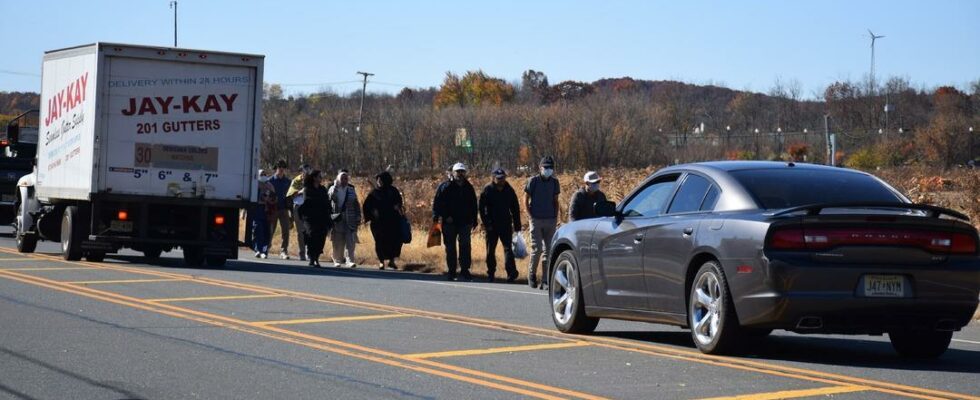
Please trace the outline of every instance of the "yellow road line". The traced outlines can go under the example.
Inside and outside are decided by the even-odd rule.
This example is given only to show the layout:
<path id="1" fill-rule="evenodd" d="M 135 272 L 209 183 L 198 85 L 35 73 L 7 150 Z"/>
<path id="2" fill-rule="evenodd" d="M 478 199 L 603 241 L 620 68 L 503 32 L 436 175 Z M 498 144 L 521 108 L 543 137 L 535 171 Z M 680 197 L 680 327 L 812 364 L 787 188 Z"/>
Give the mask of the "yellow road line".
<path id="1" fill-rule="evenodd" d="M 440 312 L 435 312 L 387 305 L 248 284 L 180 274 L 112 265 L 82 262 L 67 262 L 58 257 L 43 255 L 34 255 L 37 259 L 91 266 L 104 269 L 156 276 L 180 278 L 186 280 L 192 279 L 198 283 L 263 293 L 278 293 L 294 298 L 386 312 L 407 314 L 440 321 L 528 335 L 571 341 L 585 341 L 597 346 L 660 357 L 802 380 L 841 386 L 864 385 L 877 392 L 922 399 L 961 399 L 980 400 L 978 396 L 900 384 L 839 374 L 731 357 L 706 355 L 696 351 L 675 348 L 667 345 L 653 344 L 614 338 L 563 334 L 552 329 L 540 328 Z M 0 253 L 19 254 L 10 249 L 0 248 Z M 429 360 L 417 359 L 424 364 Z M 481 372 L 469 370 L 475 375 Z"/>
<path id="2" fill-rule="evenodd" d="M 600 400 L 604 398 L 584 393 L 474 370 L 421 360 L 413 360 L 398 354 L 342 341 L 269 326 L 260 325 L 245 321 L 195 310 L 178 307 L 164 303 L 155 303 L 132 297 L 82 286 L 73 286 L 57 281 L 9 271 L 0 271 L 0 277 L 47 288 L 122 305 L 235 330 L 308 347 L 447 378 L 540 399 L 557 400 L 568 397 L 592 400 Z"/>
<path id="3" fill-rule="evenodd" d="M 0 258 L 0 262 L 5 261 L 34 261 L 38 259 L 31 257 L 17 257 L 15 258 Z"/>
<path id="4" fill-rule="evenodd" d="M 5 268 L 1 270 L 18 271 L 52 271 L 75 270 L 94 270 L 97 268 L 87 267 L 32 267 L 26 267 L 22 268 Z"/>
<path id="5" fill-rule="evenodd" d="M 257 294 L 255 295 L 235 295 L 221 296 L 199 297 L 168 298 L 147 299 L 147 301 L 156 302 L 183 302 L 202 301 L 223 300 L 246 299 L 287 297 L 282 294 Z"/>
<path id="6" fill-rule="evenodd" d="M 439 352 L 408 354 L 405 357 L 416 359 L 451 357 L 481 355 L 528 351 L 534 351 L 578 347 L 589 346 L 590 344 L 586 342 L 565 342 L 561 343 L 556 343 L 532 345 L 489 348 Z"/>
<path id="7" fill-rule="evenodd" d="M 328 322 L 340 322 L 355 321 L 372 320 L 394 318 L 408 317 L 411 315 L 401 314 L 383 314 L 381 315 L 368 315 L 354 316 L 332 317 L 305 319 L 284 320 L 268 321 L 257 321 L 251 323 L 261 325 L 283 325 L 302 324 Z"/>
<path id="8" fill-rule="evenodd" d="M 186 281 L 190 279 L 172 278 L 161 278 L 159 279 L 135 279 L 113 280 L 101 280 L 79 281 L 61 282 L 61 283 L 77 285 L 106 284 L 140 283 L 166 282 L 179 281 Z"/>
<path id="9" fill-rule="evenodd" d="M 789 399 L 805 397 L 820 396 L 857 392 L 870 390 L 872 388 L 861 386 L 833 386 L 829 387 L 810 389 L 782 391 L 763 393 L 743 395 L 727 397 L 718 397 L 703 400 L 772 400 Z"/>

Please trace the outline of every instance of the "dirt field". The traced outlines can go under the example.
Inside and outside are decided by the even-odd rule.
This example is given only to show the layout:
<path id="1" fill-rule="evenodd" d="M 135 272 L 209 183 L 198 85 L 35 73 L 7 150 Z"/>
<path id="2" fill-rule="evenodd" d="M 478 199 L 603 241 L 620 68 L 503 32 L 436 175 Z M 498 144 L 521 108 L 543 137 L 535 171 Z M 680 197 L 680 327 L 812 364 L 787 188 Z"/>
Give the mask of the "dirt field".
<path id="1" fill-rule="evenodd" d="M 980 226 L 980 171 L 962 169 L 944 172 L 925 168 L 908 167 L 876 171 L 871 171 L 904 193 L 915 202 L 940 205 L 966 213 L 974 224 Z M 404 247 L 399 265 L 412 270 L 437 273 L 444 272 L 444 252 L 442 247 L 426 248 L 425 243 L 428 229 L 431 219 L 431 202 L 437 186 L 442 180 L 441 175 L 396 176 L 396 186 L 402 191 L 407 214 L 415 229 L 412 243 Z M 645 169 L 613 169 L 600 171 L 604 179 L 603 190 L 611 201 L 619 201 L 642 179 L 656 169 L 652 167 Z M 364 267 L 377 267 L 377 261 L 374 252 L 374 241 L 367 226 L 363 226 L 360 231 L 356 257 L 358 264 Z M 566 212 L 571 195 L 577 188 L 585 171 L 570 171 L 558 175 L 562 193 L 560 197 L 562 212 Z M 478 230 L 473 237 L 473 273 L 478 276 L 485 273 L 486 248 L 483 232 Z M 363 176 L 353 180 L 361 200 L 372 187 Z M 508 178 L 519 194 L 526 180 L 526 175 Z M 478 192 L 490 179 L 485 176 L 470 177 Z M 272 257 L 278 256 L 280 239 L 278 234 L 273 237 Z M 296 258 L 296 238 L 294 230 L 290 236 L 292 256 Z M 503 275 L 502 267 L 503 255 L 498 245 L 498 277 Z M 518 261 L 518 267 L 523 278 L 527 265 L 527 259 Z M 329 240 L 322 260 L 329 260 L 330 247 Z M 525 216 L 522 221 L 527 224 Z"/>

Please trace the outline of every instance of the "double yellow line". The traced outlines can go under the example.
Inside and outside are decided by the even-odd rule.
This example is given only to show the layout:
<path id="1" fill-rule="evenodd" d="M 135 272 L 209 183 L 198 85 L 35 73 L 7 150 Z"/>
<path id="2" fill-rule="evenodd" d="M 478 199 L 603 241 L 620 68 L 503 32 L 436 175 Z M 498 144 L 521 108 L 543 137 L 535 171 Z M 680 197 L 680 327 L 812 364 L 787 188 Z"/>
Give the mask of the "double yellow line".
<path id="1" fill-rule="evenodd" d="M 535 398 L 546 399 L 576 398 L 581 399 L 603 399 L 598 396 L 484 372 L 426 360 L 418 360 L 402 355 L 368 347 L 280 328 L 268 324 L 251 322 L 171 305 L 108 292 L 74 284 L 66 283 L 7 270 L 0 270 L 0 277 L 12 280 L 133 308 L 197 322 L 221 327 L 320 350 L 432 375 Z"/>
<path id="2" fill-rule="evenodd" d="M 239 290 L 278 295 L 294 298 L 365 309 L 402 314 L 460 324 L 554 339 L 635 353 L 808 381 L 920 399 L 955 399 L 980 400 L 977 396 L 905 385 L 736 358 L 706 355 L 693 351 L 666 346 L 605 337 L 561 334 L 557 331 L 459 315 L 441 313 L 286 290 L 188 275 L 95 263 L 69 262 L 75 264 L 110 270 L 177 279 Z M 63 287 L 63 282 L 29 282 L 40 286 L 53 285 L 56 290 L 98 292 L 95 296 L 122 297 L 146 307 L 167 307 L 165 311 L 184 314 L 217 322 L 204 322 L 304 345 L 308 341 L 321 346 L 326 344 L 345 351 L 365 352 L 368 356 L 385 358 L 407 369 L 426 368 L 427 373 L 468 382 L 474 376 L 482 386 L 503 385 L 493 388 L 540 398 L 557 395 L 578 398 L 599 398 L 592 395 L 439 363 L 427 359 L 397 354 L 279 328 L 163 304 L 159 304 L 84 287 Z M 0 271 L 0 277 L 39 280 L 44 279 L 9 271 Z M 60 258 L 34 254 L 35 258 L 63 262 Z M 285 335 L 285 340 L 269 335 Z M 13 251 L 0 248 L 0 252 L 14 253 Z M 517 391 L 533 389 L 532 394 Z"/>

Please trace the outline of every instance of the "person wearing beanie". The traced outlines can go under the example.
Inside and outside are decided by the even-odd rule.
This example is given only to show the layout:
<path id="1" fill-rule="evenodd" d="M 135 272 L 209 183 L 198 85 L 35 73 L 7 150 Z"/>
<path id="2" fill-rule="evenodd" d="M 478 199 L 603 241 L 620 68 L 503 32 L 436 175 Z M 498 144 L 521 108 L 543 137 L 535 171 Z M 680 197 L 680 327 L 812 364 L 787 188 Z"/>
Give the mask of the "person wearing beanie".
<path id="1" fill-rule="evenodd" d="M 270 237 L 275 237 L 277 228 L 279 228 L 281 234 L 280 259 L 289 259 L 289 240 L 291 227 L 294 219 L 290 215 L 292 206 L 287 198 L 288 191 L 291 184 L 291 179 L 287 175 L 288 167 L 285 160 L 278 160 L 275 166 L 275 172 L 268 182 L 275 188 L 277 199 L 276 210 L 276 214 L 270 222 Z"/>
<path id="2" fill-rule="evenodd" d="M 560 193 L 560 184 L 554 176 L 554 169 L 555 163 L 553 157 L 547 156 L 542 158 L 539 164 L 540 174 L 529 179 L 524 189 L 524 202 L 529 215 L 531 239 L 531 245 L 530 260 L 528 268 L 528 285 L 533 288 L 546 288 L 548 283 L 547 268 L 541 268 L 541 278 L 538 282 L 537 273 L 539 264 L 547 266 L 551 240 L 554 235 L 557 225 L 557 218 L 559 214 L 559 206 L 558 197 Z"/>
<path id="3" fill-rule="evenodd" d="M 594 171 L 590 171 L 583 176 L 583 187 L 575 192 L 572 197 L 569 208 L 569 221 L 573 221 L 597 217 L 595 210 L 595 205 L 599 203 L 607 200 L 605 195 L 600 189 L 601 177 Z"/>
<path id="4" fill-rule="evenodd" d="M 512 283 L 517 279 L 518 273 L 512 243 L 513 234 L 521 229 L 520 207 L 516 193 L 506 179 L 506 173 L 503 169 L 499 168 L 492 172 L 493 181 L 484 187 L 479 198 L 479 212 L 486 234 L 487 260 L 487 269 L 488 281 L 493 282 L 496 269 L 496 245 L 499 240 L 504 251 L 506 273 L 508 283 Z"/>

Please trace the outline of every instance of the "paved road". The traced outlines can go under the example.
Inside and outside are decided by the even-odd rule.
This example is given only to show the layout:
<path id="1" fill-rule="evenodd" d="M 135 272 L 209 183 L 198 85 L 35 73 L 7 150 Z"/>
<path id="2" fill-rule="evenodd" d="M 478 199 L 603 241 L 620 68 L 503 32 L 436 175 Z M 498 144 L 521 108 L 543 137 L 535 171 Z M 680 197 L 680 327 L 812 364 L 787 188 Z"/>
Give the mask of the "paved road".
<path id="1" fill-rule="evenodd" d="M 183 268 L 174 252 L 151 266 L 135 255 L 110 257 L 104 263 L 64 262 L 57 257 L 57 245 L 41 244 L 36 255 L 17 254 L 9 237 L 0 237 L 0 398 L 22 399 L 317 398 L 488 398 L 710 398 L 749 395 L 753 399 L 835 397 L 861 399 L 908 398 L 980 398 L 980 325 L 974 324 L 956 335 L 952 347 L 940 361 L 910 362 L 898 359 L 885 338 L 775 334 L 741 357 L 707 357 L 695 351 L 686 331 L 659 325 L 603 320 L 594 336 L 570 336 L 557 333 L 551 323 L 544 294 L 520 285 L 445 282 L 432 275 L 362 269 L 310 269 L 297 262 L 242 259 L 220 270 Z"/>

